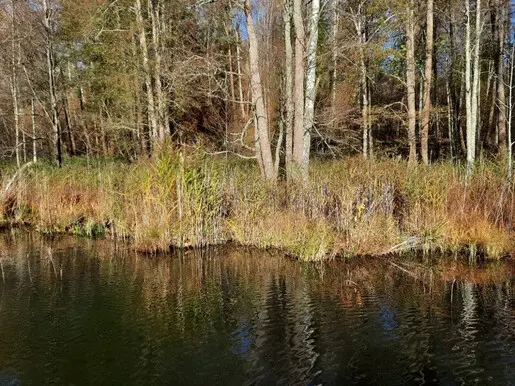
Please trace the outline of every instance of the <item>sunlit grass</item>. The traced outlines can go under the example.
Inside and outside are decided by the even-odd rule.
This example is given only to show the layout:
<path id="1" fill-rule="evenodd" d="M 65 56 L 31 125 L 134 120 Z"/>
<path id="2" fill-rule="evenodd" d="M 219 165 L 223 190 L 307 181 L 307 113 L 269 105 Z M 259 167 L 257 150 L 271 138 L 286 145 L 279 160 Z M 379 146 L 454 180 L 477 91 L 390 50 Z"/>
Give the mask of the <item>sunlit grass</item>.
<path id="1" fill-rule="evenodd" d="M 280 249 L 289 254 L 308 261 L 351 255 L 376 255 L 420 249 L 425 251 L 438 250 L 459 252 L 470 251 L 498 259 L 515 251 L 513 227 L 515 201 L 513 187 L 506 183 L 502 164 L 484 162 L 478 166 L 474 176 L 466 186 L 463 167 L 445 163 L 408 169 L 405 162 L 387 159 L 365 161 L 359 158 L 325 162 L 312 162 L 309 184 L 280 182 L 276 188 L 263 183 L 253 163 L 230 159 L 219 159 L 197 152 L 186 155 L 170 148 L 150 160 L 146 159 L 131 164 L 113 160 L 75 160 L 59 169 L 48 163 L 39 164 L 27 169 L 2 200 L 2 221 L 12 223 L 30 223 L 42 232 L 68 232 L 95 237 L 103 235 L 130 240 L 136 250 L 147 252 L 167 251 L 171 247 L 203 246 L 233 241 L 246 245 Z M 10 165 L 2 169 L 3 189 L 16 169 Z"/>

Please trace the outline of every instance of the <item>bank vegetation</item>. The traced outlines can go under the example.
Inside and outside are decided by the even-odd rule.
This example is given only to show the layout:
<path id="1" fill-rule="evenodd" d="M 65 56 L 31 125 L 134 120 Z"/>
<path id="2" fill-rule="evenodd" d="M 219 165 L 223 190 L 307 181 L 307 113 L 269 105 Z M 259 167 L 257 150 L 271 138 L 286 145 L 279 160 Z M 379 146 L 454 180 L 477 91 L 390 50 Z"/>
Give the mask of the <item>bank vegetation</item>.
<path id="1" fill-rule="evenodd" d="M 10 225 L 29 225 L 44 233 L 68 232 L 86 236 L 107 237 L 128 241 L 136 250 L 147 253 L 166 252 L 173 248 L 202 247 L 231 241 L 242 245 L 279 249 L 297 258 L 310 261 L 349 256 L 374 256 L 409 252 L 415 250 L 452 253 L 456 256 L 484 256 L 495 258 L 509 256 L 515 249 L 513 226 L 515 211 L 515 198 L 512 184 L 505 182 L 505 165 L 483 161 L 469 182 L 465 183 L 466 166 L 457 167 L 449 162 L 411 168 L 402 160 L 382 159 L 364 160 L 359 157 L 339 161 L 321 162 L 311 164 L 309 181 L 269 183 L 262 179 L 259 170 L 252 161 L 214 157 L 196 149 L 188 152 L 165 151 L 153 159 L 131 163 L 96 160 L 94 164 L 78 159 L 60 168 L 47 164 L 31 165 L 14 178 L 11 172 L 3 173 L 2 221 Z"/>

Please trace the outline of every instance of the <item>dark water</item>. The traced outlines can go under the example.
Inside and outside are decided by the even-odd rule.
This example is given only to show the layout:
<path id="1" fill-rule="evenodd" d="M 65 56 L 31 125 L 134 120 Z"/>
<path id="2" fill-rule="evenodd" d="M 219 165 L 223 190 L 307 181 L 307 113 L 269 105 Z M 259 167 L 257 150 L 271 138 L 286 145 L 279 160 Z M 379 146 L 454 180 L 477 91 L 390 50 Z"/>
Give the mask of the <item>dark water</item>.
<path id="1" fill-rule="evenodd" d="M 110 243 L 71 239 L 48 241 L 34 235 L 0 236 L 1 257 L 4 281 L 0 280 L 0 384 L 264 384 L 446 384 L 515 384 L 515 269 L 512 263 L 499 263 L 473 269 L 451 261 L 443 265 L 410 261 L 399 262 L 396 267 L 387 261 L 341 262 L 318 266 L 299 263 L 263 252 L 222 249 L 203 255 L 191 254 L 182 258 L 137 256 Z"/>

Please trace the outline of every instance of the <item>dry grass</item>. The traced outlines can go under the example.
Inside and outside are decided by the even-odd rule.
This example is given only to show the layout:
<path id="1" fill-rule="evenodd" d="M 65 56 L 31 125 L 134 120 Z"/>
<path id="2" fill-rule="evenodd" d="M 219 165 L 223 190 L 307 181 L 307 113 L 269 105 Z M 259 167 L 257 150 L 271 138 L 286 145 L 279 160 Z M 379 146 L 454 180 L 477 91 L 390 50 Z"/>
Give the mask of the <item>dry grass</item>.
<path id="1" fill-rule="evenodd" d="M 77 163 L 58 169 L 42 165 L 28 169 L 3 199 L 3 220 L 13 223 L 28 222 L 43 232 L 70 232 L 91 236 L 105 235 L 131 240 L 137 250 L 149 252 L 165 251 L 174 246 L 199 246 L 222 243 L 231 240 L 246 245 L 277 248 L 304 260 L 319 260 L 340 255 L 373 255 L 417 249 L 480 253 L 495 258 L 511 254 L 515 249 L 513 230 L 515 203 L 513 186 L 506 183 L 502 164 L 481 164 L 468 186 L 464 184 L 463 169 L 449 164 L 437 164 L 430 167 L 422 166 L 409 170 L 404 162 L 387 159 L 366 162 L 359 158 L 313 164 L 309 184 L 289 184 L 282 182 L 276 187 L 264 185 L 254 164 L 233 160 L 218 160 L 196 153 L 183 156 L 169 152 L 152 159 L 130 164 L 104 162 L 93 166 Z M 15 171 L 4 168 L 3 186 Z"/>

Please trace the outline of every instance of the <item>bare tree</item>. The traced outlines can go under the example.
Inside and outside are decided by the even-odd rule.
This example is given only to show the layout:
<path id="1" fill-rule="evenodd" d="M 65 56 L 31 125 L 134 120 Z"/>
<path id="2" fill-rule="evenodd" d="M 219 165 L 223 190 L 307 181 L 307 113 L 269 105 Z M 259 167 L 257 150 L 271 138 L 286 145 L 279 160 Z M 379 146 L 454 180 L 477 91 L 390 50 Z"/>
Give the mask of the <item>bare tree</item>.
<path id="1" fill-rule="evenodd" d="M 318 41 L 318 27 L 320 15 L 320 0 L 311 0 L 310 31 L 307 49 L 307 65 L 306 74 L 305 97 L 305 110 L 302 153 L 301 164 L 302 173 L 305 179 L 308 177 L 308 170 L 310 154 L 311 140 L 311 133 L 314 127 L 315 121 L 316 78 L 317 51 Z"/>
<path id="2" fill-rule="evenodd" d="M 152 76 L 149 58 L 148 46 L 143 15 L 142 12 L 141 0 L 136 0 L 134 6 L 136 17 L 136 21 L 138 29 L 140 50 L 141 50 L 141 57 L 145 82 L 145 85 L 147 97 L 147 109 L 149 130 L 154 142 L 156 141 L 159 136 L 159 128 L 153 87 L 152 82 Z"/>
<path id="3" fill-rule="evenodd" d="M 239 33 L 236 29 L 236 57 L 237 71 L 238 89 L 238 93 L 241 116 L 242 120 L 246 120 L 247 115 L 245 109 L 244 99 L 243 94 L 243 84 L 242 80 L 243 76 L 241 66 L 241 57 L 240 38 Z"/>
<path id="4" fill-rule="evenodd" d="M 35 103 L 34 98 L 31 98 L 31 119 L 32 135 L 33 155 L 33 162 L 37 164 L 37 144 L 36 131 L 35 114 L 36 116 L 35 107 Z"/>
<path id="5" fill-rule="evenodd" d="M 498 33 L 498 54 L 497 63 L 498 67 L 497 72 L 497 95 L 500 112 L 498 115 L 498 125 L 497 129 L 498 135 L 498 147 L 501 153 L 506 153 L 508 148 L 506 122 L 506 114 L 505 110 L 506 106 L 505 85 L 504 78 L 504 64 L 506 24 L 507 14 L 507 8 L 506 4 L 503 4 L 503 0 L 497 0 L 496 18 L 496 22 Z"/>
<path id="6" fill-rule="evenodd" d="M 15 3 L 15 0 L 11 0 L 11 5 L 11 56 L 11 68 L 12 72 L 11 77 L 11 88 L 13 108 L 13 112 L 15 131 L 15 151 L 17 166 L 21 167 L 20 146 L 20 128 L 19 117 L 20 113 L 18 97 L 18 70 L 20 58 L 20 46 L 18 40 L 16 28 Z"/>
<path id="7" fill-rule="evenodd" d="M 364 159 L 368 158 L 371 149 L 369 149 L 371 129 L 370 116 L 370 95 L 368 76 L 368 71 L 367 60 L 365 52 L 365 46 L 367 43 L 367 17 L 365 13 L 366 1 L 359 1 L 355 10 L 351 10 L 354 26 L 357 34 L 360 69 L 360 80 L 361 102 L 362 126 L 362 152 Z"/>
<path id="8" fill-rule="evenodd" d="M 515 86 L 514 72 L 515 66 L 515 44 L 512 44 L 511 52 L 510 57 L 510 65 L 509 88 L 508 105 L 507 128 L 507 156 L 508 166 L 507 177 L 508 181 L 512 181 L 513 171 L 513 152 L 512 129 L 512 123 L 514 106 L 513 95 L 513 90 Z M 504 112 L 506 109 L 504 106 Z"/>
<path id="9" fill-rule="evenodd" d="M 60 168 L 62 165 L 62 150 L 61 137 L 58 113 L 58 106 L 57 102 L 55 78 L 54 41 L 54 24 L 53 15 L 55 11 L 55 6 L 51 4 L 51 0 L 43 0 L 44 21 L 44 25 L 46 32 L 46 52 L 47 70 L 49 90 L 51 109 L 51 121 L 54 140 L 55 155 L 57 164 Z"/>
<path id="10" fill-rule="evenodd" d="M 465 91 L 467 118 L 466 135 L 467 133 L 467 181 L 472 174 L 473 168 L 475 161 L 477 124 L 478 120 L 479 92 L 480 83 L 479 64 L 479 59 L 482 21 L 481 18 L 481 0 L 477 0 L 476 5 L 476 23 L 474 45 L 472 45 L 471 34 L 471 22 L 470 0 L 465 0 L 465 6 L 467 19 L 466 28 L 465 57 L 465 80 L 466 84 Z"/>
<path id="11" fill-rule="evenodd" d="M 426 38 L 426 60 L 424 86 L 424 103 L 422 112 L 420 125 L 421 147 L 421 157 L 424 164 L 429 164 L 429 132 L 431 108 L 431 93 L 433 66 L 433 35 L 434 31 L 433 24 L 433 0 L 427 0 L 427 15 Z"/>
<path id="12" fill-rule="evenodd" d="M 416 145 L 416 97 L 415 93 L 416 81 L 415 50 L 415 16 L 414 9 L 415 7 L 414 0 L 410 0 L 407 10 L 406 31 L 406 53 L 407 57 L 406 78 L 408 105 L 408 130 L 409 152 L 409 163 L 413 164 L 417 162 Z"/>
<path id="13" fill-rule="evenodd" d="M 337 40 L 339 25 L 339 20 L 340 16 L 339 11 L 339 0 L 332 0 L 332 23 L 331 50 L 332 62 L 331 85 L 331 111 L 332 115 L 333 127 L 335 127 L 336 121 L 336 98 L 337 94 L 336 90 L 337 78 L 338 51 L 338 44 Z"/>
<path id="14" fill-rule="evenodd" d="M 161 10 L 162 4 L 160 0 L 155 1 L 151 0 L 148 0 L 148 12 L 150 16 L 152 28 L 152 41 L 154 60 L 154 82 L 156 105 L 156 115 L 158 136 L 160 141 L 164 141 L 167 135 L 167 131 L 166 129 L 168 125 L 166 112 L 167 110 L 167 104 L 165 100 L 165 92 L 164 92 L 161 78 L 162 76 L 162 39 Z"/>
<path id="15" fill-rule="evenodd" d="M 255 142 L 256 154 L 263 176 L 270 182 L 276 182 L 276 176 L 269 137 L 268 115 L 265 106 L 263 96 L 263 91 L 259 66 L 259 54 L 258 43 L 255 31 L 251 5 L 251 0 L 245 0 L 244 7 L 249 47 L 249 63 L 251 75 L 251 80 L 252 100 L 254 108 Z"/>
<path id="16" fill-rule="evenodd" d="M 284 96 L 286 113 L 285 120 L 286 142 L 285 160 L 287 175 L 287 179 L 291 178 L 293 159 L 293 117 L 294 113 L 293 94 L 293 51 L 291 37 L 292 30 L 291 26 L 292 14 L 292 0 L 284 0 L 284 7 L 283 15 L 284 25 L 285 55 L 285 81 Z"/>
<path id="17" fill-rule="evenodd" d="M 302 0 L 293 0 L 293 16 L 295 32 L 295 58 L 294 81 L 294 125 L 293 154 L 295 163 L 299 166 L 302 164 L 304 131 L 304 90 L 305 68 L 304 64 L 305 46 L 305 36 L 304 23 L 302 13 Z"/>

